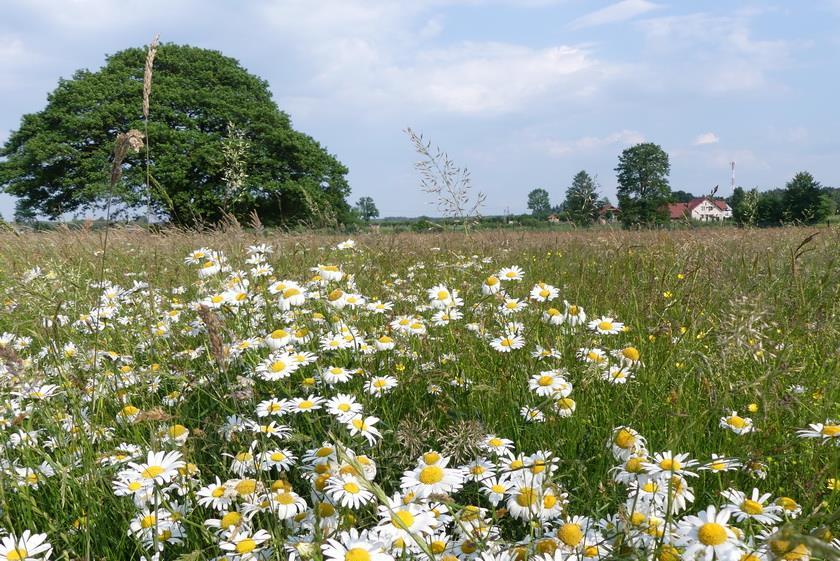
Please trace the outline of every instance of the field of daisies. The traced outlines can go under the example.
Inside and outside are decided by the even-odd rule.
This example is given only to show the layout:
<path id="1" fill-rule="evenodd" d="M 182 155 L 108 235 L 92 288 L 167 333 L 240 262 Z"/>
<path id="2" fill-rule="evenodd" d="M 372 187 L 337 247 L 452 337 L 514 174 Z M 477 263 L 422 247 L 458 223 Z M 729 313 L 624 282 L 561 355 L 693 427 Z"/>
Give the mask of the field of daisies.
<path id="1" fill-rule="evenodd" d="M 803 561 L 840 558 L 840 231 L 789 228 L 766 231 L 724 229 L 691 231 L 360 235 L 353 239 L 232 230 L 200 233 L 115 230 L 108 234 L 71 230 L 42 234 L 0 234 L 0 561 L 101 560 L 477 561 L 641 559 L 660 561 Z"/>

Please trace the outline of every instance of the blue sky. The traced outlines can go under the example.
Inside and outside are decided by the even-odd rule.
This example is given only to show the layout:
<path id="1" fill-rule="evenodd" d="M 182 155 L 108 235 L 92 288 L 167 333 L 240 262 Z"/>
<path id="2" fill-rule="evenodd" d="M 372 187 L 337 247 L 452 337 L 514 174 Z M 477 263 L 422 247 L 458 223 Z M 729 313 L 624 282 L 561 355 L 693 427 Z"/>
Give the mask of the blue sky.
<path id="1" fill-rule="evenodd" d="M 163 0 L 0 0 L 0 142 L 18 126 L 22 114 L 40 110 L 60 77 L 70 77 L 77 68 L 99 69 L 107 53 L 146 44 L 157 31 L 163 41 L 216 49 L 239 60 L 244 67 L 267 80 L 280 107 L 291 115 L 295 127 L 317 139 L 350 168 L 351 202 L 372 195 L 383 216 L 435 214 L 428 195 L 419 191 L 413 163 L 417 159 L 403 131 L 407 125 L 421 132 L 472 172 L 474 188 L 487 194 L 486 214 L 524 211 L 528 191 L 539 186 L 548 190 L 554 203 L 560 203 L 573 175 L 583 168 L 598 177 L 603 193 L 615 201 L 615 165 L 621 149 L 641 141 L 659 142 L 671 156 L 671 188 L 703 194 L 716 184 L 728 195 L 729 162 L 735 159 L 738 184 L 764 189 L 782 185 L 799 170 L 810 170 L 822 184 L 840 186 L 840 110 L 835 92 L 840 91 L 840 0 L 779 1 L 773 2 L 630 0 L 615 1 L 581 0 Z M 13 208 L 13 198 L 0 194 L 0 212 L 9 218 Z"/>

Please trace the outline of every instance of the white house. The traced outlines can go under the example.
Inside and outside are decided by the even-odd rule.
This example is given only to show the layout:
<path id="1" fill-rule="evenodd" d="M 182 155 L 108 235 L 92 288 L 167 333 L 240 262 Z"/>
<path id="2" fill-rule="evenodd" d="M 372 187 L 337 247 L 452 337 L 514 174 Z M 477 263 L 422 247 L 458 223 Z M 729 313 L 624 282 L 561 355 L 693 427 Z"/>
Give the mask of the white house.
<path id="1" fill-rule="evenodd" d="M 694 220 L 703 221 L 721 221 L 732 217 L 732 210 L 726 202 L 722 200 L 707 198 L 696 198 L 687 203 L 675 203 L 667 205 L 671 220 L 683 219 L 687 217 Z"/>

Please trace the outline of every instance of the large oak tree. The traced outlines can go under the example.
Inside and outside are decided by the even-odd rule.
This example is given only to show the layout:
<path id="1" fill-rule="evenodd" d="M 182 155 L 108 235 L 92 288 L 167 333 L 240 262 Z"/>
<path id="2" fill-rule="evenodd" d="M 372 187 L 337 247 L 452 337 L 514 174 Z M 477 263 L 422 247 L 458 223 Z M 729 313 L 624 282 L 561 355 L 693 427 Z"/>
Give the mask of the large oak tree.
<path id="1" fill-rule="evenodd" d="M 237 61 L 216 51 L 164 43 L 155 58 L 148 137 L 151 179 L 151 203 L 155 214 L 185 225 L 218 221 L 224 209 L 243 219 L 255 210 L 265 224 L 325 224 L 341 222 L 349 215 L 347 168 L 311 137 L 293 129 L 289 116 L 275 105 L 267 82 L 247 72 Z M 26 115 L 0 151 L 0 189 L 18 198 L 18 215 L 56 216 L 104 207 L 109 191 L 108 172 L 116 135 L 131 129 L 144 130 L 142 106 L 145 49 L 131 48 L 107 57 L 105 66 L 98 71 L 80 70 L 70 79 L 61 79 L 42 111 Z M 125 159 L 122 177 L 114 192 L 120 208 L 132 213 L 145 208 L 147 198 L 145 151 Z M 234 166 L 239 180 L 232 186 L 230 167 Z M 239 162 L 229 162 L 231 154 L 237 154 Z"/>

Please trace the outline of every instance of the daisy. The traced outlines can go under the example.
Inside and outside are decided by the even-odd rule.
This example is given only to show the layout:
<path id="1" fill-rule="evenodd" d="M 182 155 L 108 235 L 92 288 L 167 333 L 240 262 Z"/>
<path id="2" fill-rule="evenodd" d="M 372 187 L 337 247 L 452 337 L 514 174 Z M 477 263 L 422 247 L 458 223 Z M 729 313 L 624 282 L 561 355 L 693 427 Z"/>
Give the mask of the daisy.
<path id="1" fill-rule="evenodd" d="M 289 401 L 282 399 L 272 398 L 262 401 L 257 405 L 256 412 L 257 417 L 261 418 L 269 416 L 284 416 L 289 406 Z"/>
<path id="2" fill-rule="evenodd" d="M 364 417 L 362 414 L 358 414 L 346 420 L 346 426 L 352 437 L 359 433 L 366 439 L 371 446 L 375 444 L 378 439 L 381 438 L 381 434 L 374 426 L 381 419 L 371 416 Z"/>
<path id="3" fill-rule="evenodd" d="M 341 474 L 330 478 L 327 482 L 326 491 L 332 500 L 346 508 L 357 509 L 369 503 L 373 499 L 373 494 L 367 489 L 363 485 L 355 475 L 351 474 Z"/>
<path id="4" fill-rule="evenodd" d="M 688 515 L 679 522 L 675 545 L 684 547 L 683 559 L 701 559 L 705 561 L 738 561 L 742 554 L 739 548 L 740 543 L 737 539 L 735 533 L 728 525 L 730 515 L 728 511 L 717 512 L 714 506 L 710 505 L 705 512 L 701 512 L 698 516 Z"/>
<path id="5" fill-rule="evenodd" d="M 365 383 L 365 390 L 371 395 L 379 397 L 389 392 L 397 386 L 397 380 L 392 376 L 386 375 L 384 376 L 377 376 L 373 377 Z"/>
<path id="6" fill-rule="evenodd" d="M 513 484 L 509 476 L 505 475 L 484 478 L 481 482 L 481 492 L 485 495 L 492 506 L 497 507 L 500 502 L 504 500 L 505 496 L 513 486 Z"/>
<path id="7" fill-rule="evenodd" d="M 752 420 L 749 418 L 740 417 L 736 411 L 732 411 L 730 415 L 720 418 L 719 426 L 730 430 L 738 435 L 746 434 L 754 430 Z"/>
<path id="8" fill-rule="evenodd" d="M 352 376 L 352 372 L 344 368 L 335 366 L 331 366 L 322 370 L 321 377 L 326 384 L 333 385 L 349 381 Z"/>
<path id="9" fill-rule="evenodd" d="M 517 350 L 525 346 L 525 339 L 520 335 L 507 334 L 505 335 L 494 339 L 490 341 L 490 346 L 495 350 L 502 353 L 506 353 L 512 350 Z"/>
<path id="10" fill-rule="evenodd" d="M 543 412 L 536 408 L 524 406 L 520 410 L 520 414 L 526 422 L 535 422 L 537 423 L 545 421 L 545 416 Z"/>
<path id="11" fill-rule="evenodd" d="M 452 307 L 457 297 L 457 291 L 450 291 L 444 284 L 439 284 L 427 290 L 428 298 L 431 306 L 438 309 L 444 309 Z"/>
<path id="12" fill-rule="evenodd" d="M 515 266 L 502 268 L 496 275 L 501 281 L 521 281 L 524 277 L 524 273 L 523 269 L 517 266 Z"/>
<path id="13" fill-rule="evenodd" d="M 699 467 L 698 469 L 718 472 L 725 472 L 739 469 L 742 465 L 739 459 L 711 453 L 711 460 L 707 463 Z"/>
<path id="14" fill-rule="evenodd" d="M 656 453 L 653 458 L 653 461 L 645 464 L 646 471 L 654 476 L 661 477 L 669 477 L 674 474 L 693 476 L 697 477 L 697 474 L 685 469 L 698 464 L 696 460 L 689 459 L 689 453 L 675 455 L 670 451 L 660 453 Z"/>
<path id="15" fill-rule="evenodd" d="M 290 400 L 289 407 L 289 411 L 293 413 L 307 413 L 312 411 L 322 409 L 321 405 L 325 400 L 321 397 L 313 395 L 310 395 L 306 398 L 294 398 Z"/>
<path id="16" fill-rule="evenodd" d="M 605 351 L 599 348 L 582 348 L 577 351 L 577 356 L 586 363 L 599 365 L 605 363 L 607 359 L 607 355 Z"/>
<path id="17" fill-rule="evenodd" d="M 387 335 L 383 335 L 374 341 L 374 345 L 378 351 L 387 351 L 392 349 L 395 347 L 395 343 L 393 339 Z"/>
<path id="18" fill-rule="evenodd" d="M 760 491 L 754 487 L 750 497 L 738 490 L 734 489 L 728 489 L 720 493 L 729 503 L 722 510 L 728 511 L 736 520 L 740 522 L 747 519 L 754 520 L 762 524 L 772 524 L 781 520 L 777 513 L 780 509 L 776 504 L 765 504 L 770 498 L 772 494 L 766 493 L 760 496 Z"/>
<path id="19" fill-rule="evenodd" d="M 494 275 L 486 278 L 482 284 L 482 294 L 486 296 L 495 294 L 499 292 L 501 288 L 501 284 L 499 278 Z"/>
<path id="20" fill-rule="evenodd" d="M 797 431 L 797 435 L 804 438 L 821 438 L 823 444 L 832 444 L 840 446 L 840 424 L 838 421 L 829 419 L 824 423 L 817 423 L 809 424 L 809 428 L 805 429 L 801 429 Z"/>
<path id="21" fill-rule="evenodd" d="M 561 417 L 569 417 L 575 412 L 576 408 L 576 404 L 575 400 L 569 397 L 562 397 L 564 398 L 557 399 L 554 403 L 554 408 L 556 413 Z"/>
<path id="22" fill-rule="evenodd" d="M 590 321 L 588 324 L 589 329 L 602 335 L 607 334 L 617 334 L 623 329 L 624 324 L 615 320 L 614 318 L 607 316 L 603 316 Z"/>
<path id="23" fill-rule="evenodd" d="M 609 445 L 616 460 L 625 461 L 630 457 L 634 455 L 638 455 L 646 449 L 646 440 L 636 431 L 630 427 L 624 426 L 619 426 L 613 430 Z"/>
<path id="24" fill-rule="evenodd" d="M 182 459 L 182 454 L 176 451 L 168 452 L 155 452 L 149 451 L 147 457 L 147 463 L 139 463 L 129 462 L 128 466 L 139 474 L 140 478 L 148 482 L 153 482 L 159 485 L 163 485 L 169 483 L 177 474 L 179 468 L 183 467 L 185 463 Z"/>
<path id="25" fill-rule="evenodd" d="M 464 475 L 461 469 L 446 468 L 450 458 L 441 457 L 439 461 L 431 465 L 421 465 L 413 470 L 404 473 L 401 480 L 401 487 L 403 492 L 412 494 L 423 499 L 433 495 L 454 494 L 464 485 Z"/>
<path id="26" fill-rule="evenodd" d="M 774 504 L 778 507 L 778 511 L 790 519 L 796 518 L 802 513 L 802 507 L 795 500 L 789 497 L 782 496 L 777 499 Z"/>
<path id="27" fill-rule="evenodd" d="M 613 384 L 625 384 L 629 380 L 634 378 L 634 375 L 627 367 L 613 366 L 607 370 L 602 372 L 601 378 Z"/>
<path id="28" fill-rule="evenodd" d="M 563 321 L 564 321 L 573 327 L 584 323 L 587 317 L 583 308 L 577 305 L 564 301 L 565 309 L 563 315 Z"/>
<path id="29" fill-rule="evenodd" d="M 218 511 L 226 511 L 238 496 L 234 486 L 223 483 L 217 476 L 215 482 L 201 488 L 197 492 L 199 506 L 209 507 Z"/>
<path id="30" fill-rule="evenodd" d="M 263 338 L 266 344 L 272 351 L 282 350 L 290 342 L 291 334 L 287 330 L 281 329 L 276 329 Z"/>
<path id="31" fill-rule="evenodd" d="M 265 530 L 260 529 L 254 533 L 247 531 L 239 531 L 235 530 L 231 532 L 220 542 L 219 547 L 226 552 L 226 558 L 239 561 L 248 561 L 264 558 L 266 552 L 261 546 L 266 542 L 271 539 L 271 535 Z"/>
<path id="32" fill-rule="evenodd" d="M 562 369 L 555 370 L 543 371 L 539 374 L 532 376 L 529 381 L 529 389 L 537 395 L 542 397 L 555 396 L 559 398 L 568 396 L 572 390 L 572 385 L 566 380 L 564 376 L 567 372 Z"/>
<path id="33" fill-rule="evenodd" d="M 511 451 L 513 447 L 513 441 L 490 434 L 485 437 L 481 444 L 483 448 L 497 455 L 504 455 Z"/>
<path id="34" fill-rule="evenodd" d="M 354 396 L 347 394 L 338 394 L 326 401 L 326 407 L 328 412 L 342 422 L 346 422 L 346 418 L 351 418 L 357 414 L 361 413 L 363 406 L 357 402 Z"/>
<path id="35" fill-rule="evenodd" d="M 344 274 L 337 266 L 333 265 L 317 265 L 319 266 L 311 269 L 311 270 L 317 273 L 323 280 L 328 281 L 339 281 L 343 278 Z"/>
<path id="36" fill-rule="evenodd" d="M 288 377 L 299 368 L 298 363 L 294 362 L 289 354 L 285 352 L 275 352 L 257 366 L 255 372 L 262 379 L 266 381 L 277 381 Z"/>
<path id="37" fill-rule="evenodd" d="M 538 302 L 544 302 L 554 300 L 559 294 L 559 290 L 555 287 L 542 282 L 538 282 L 530 291 L 530 298 Z"/>
<path id="38" fill-rule="evenodd" d="M 480 482 L 495 475 L 495 466 L 486 459 L 484 458 L 477 458 L 462 468 L 468 480 Z"/>
<path id="39" fill-rule="evenodd" d="M 550 308 L 542 314 L 542 320 L 546 323 L 550 325 L 561 325 L 564 321 L 564 316 L 558 309 L 554 308 Z"/>
<path id="40" fill-rule="evenodd" d="M 259 464 L 262 471 L 268 471 L 273 468 L 282 471 L 287 471 L 294 466 L 296 458 L 290 450 L 286 449 L 273 449 L 261 453 L 259 459 Z"/>
<path id="41" fill-rule="evenodd" d="M 18 539 L 13 533 L 0 538 L 0 560 L 5 561 L 39 561 L 48 559 L 52 552 L 52 547 L 47 540 L 47 534 L 34 534 L 29 530 L 24 530 Z"/>
<path id="42" fill-rule="evenodd" d="M 320 546 L 326 561 L 393 561 L 393 557 L 384 551 L 389 545 L 367 532 L 359 533 L 357 529 L 352 528 L 348 531 L 341 532 L 337 539 L 332 538 Z"/>
<path id="43" fill-rule="evenodd" d="M 523 310 L 527 307 L 527 303 L 523 300 L 518 299 L 514 298 L 506 298 L 503 302 L 499 307 L 499 311 L 504 315 L 511 315 L 515 313 L 519 312 Z"/>
<path id="44" fill-rule="evenodd" d="M 292 518 L 303 512 L 307 509 L 307 504 L 305 500 L 294 492 L 282 488 L 268 496 L 268 499 L 271 511 L 281 520 L 287 520 Z"/>
<path id="45" fill-rule="evenodd" d="M 387 505 L 382 505 L 378 507 L 380 519 L 379 532 L 393 540 L 401 539 L 406 544 L 413 542 L 413 536 L 417 536 L 431 533 L 436 522 L 434 514 L 425 507 L 415 503 L 405 503 L 399 494 L 395 494 L 389 501 Z"/>

